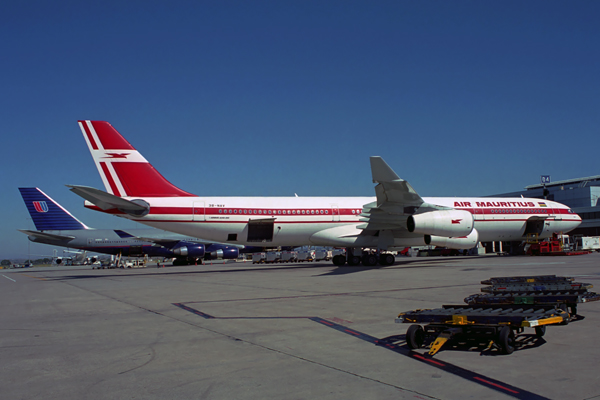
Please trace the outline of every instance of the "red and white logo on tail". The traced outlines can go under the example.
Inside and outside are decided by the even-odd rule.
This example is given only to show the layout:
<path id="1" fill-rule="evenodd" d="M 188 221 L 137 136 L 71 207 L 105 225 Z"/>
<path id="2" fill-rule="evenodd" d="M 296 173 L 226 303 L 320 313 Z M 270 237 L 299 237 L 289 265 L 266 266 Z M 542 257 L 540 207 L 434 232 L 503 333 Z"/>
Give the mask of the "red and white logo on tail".
<path id="1" fill-rule="evenodd" d="M 79 125 L 107 191 L 119 197 L 166 197 L 189 196 L 193 195 L 178 188 L 169 182 L 110 124 L 104 121 L 86 121 L 78 121 Z"/>

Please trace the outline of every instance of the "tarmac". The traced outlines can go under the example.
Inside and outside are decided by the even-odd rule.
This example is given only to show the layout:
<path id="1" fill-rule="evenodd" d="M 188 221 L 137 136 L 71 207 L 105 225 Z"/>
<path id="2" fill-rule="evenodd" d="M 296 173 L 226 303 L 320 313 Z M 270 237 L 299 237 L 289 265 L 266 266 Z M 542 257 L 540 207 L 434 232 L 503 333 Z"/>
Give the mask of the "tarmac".
<path id="1" fill-rule="evenodd" d="M 463 298 L 480 291 L 480 281 L 499 276 L 556 274 L 600 287 L 600 253 L 567 257 L 489 256 L 397 258 L 397 264 L 387 267 L 337 267 L 327 262 L 265 265 L 244 262 L 178 267 L 96 270 L 87 267 L 50 267 L 0 271 L 0 399 L 484 399 L 600 399 L 600 347 L 596 342 L 596 333 L 600 332 L 600 301 L 578 305 L 578 317 L 567 325 L 549 326 L 544 338 L 537 338 L 529 327 L 517 337 L 518 346 L 512 355 L 504 355 L 495 349 L 450 342 L 431 358 L 425 349 L 409 350 L 403 337 L 409 325 L 394 323 L 399 312 L 439 307 L 444 304 L 463 304 Z"/>

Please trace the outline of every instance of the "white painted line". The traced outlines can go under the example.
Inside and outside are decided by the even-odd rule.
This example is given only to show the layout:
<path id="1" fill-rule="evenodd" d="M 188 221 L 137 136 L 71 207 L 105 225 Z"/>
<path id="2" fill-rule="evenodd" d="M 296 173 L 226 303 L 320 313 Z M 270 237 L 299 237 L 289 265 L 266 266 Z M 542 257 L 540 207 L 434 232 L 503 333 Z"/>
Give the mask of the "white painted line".
<path id="1" fill-rule="evenodd" d="M 11 280 L 11 281 L 15 282 L 17 281 L 13 279 L 11 278 L 10 278 L 3 274 L 2 276 L 3 276 L 7 279 Z"/>

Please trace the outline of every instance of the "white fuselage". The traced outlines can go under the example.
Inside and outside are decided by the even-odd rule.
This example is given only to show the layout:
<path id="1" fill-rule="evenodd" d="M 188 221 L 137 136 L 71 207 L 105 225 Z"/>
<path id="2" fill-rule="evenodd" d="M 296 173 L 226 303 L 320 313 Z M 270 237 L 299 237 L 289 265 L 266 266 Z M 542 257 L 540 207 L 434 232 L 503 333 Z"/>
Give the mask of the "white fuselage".
<path id="1" fill-rule="evenodd" d="M 375 246 L 377 237 L 360 237 L 361 230 L 356 227 L 362 223 L 359 216 L 364 205 L 375 202 L 376 197 L 147 197 L 142 199 L 150 204 L 150 213 L 143 217 L 136 217 L 113 210 L 114 214 L 154 227 L 182 234 L 220 242 L 246 245 L 285 246 L 319 245 L 328 246 Z M 528 218 L 535 217 L 543 223 L 539 238 L 548 237 L 554 233 L 571 231 L 581 223 L 581 218 L 566 206 L 552 201 L 527 198 L 422 198 L 426 203 L 468 211 L 474 215 L 474 228 L 479 233 L 479 242 L 523 240 Z M 424 245 L 423 236 L 406 231 L 406 235 L 395 235 L 393 247 Z M 266 231 L 272 228 L 272 237 L 262 240 L 259 226 L 266 226 Z M 92 203 L 86 202 L 86 207 L 97 209 Z M 128 200 L 139 199 L 128 196 Z"/>

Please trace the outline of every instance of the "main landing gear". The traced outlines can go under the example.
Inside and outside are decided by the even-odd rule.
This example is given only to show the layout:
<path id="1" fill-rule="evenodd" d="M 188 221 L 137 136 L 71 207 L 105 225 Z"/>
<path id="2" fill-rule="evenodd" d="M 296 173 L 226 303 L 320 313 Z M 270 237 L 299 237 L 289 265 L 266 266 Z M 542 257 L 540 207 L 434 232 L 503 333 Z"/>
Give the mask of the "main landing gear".
<path id="1" fill-rule="evenodd" d="M 347 263 L 350 266 L 357 266 L 361 264 L 367 267 L 372 267 L 378 264 L 382 266 L 390 266 L 394 264 L 395 260 L 395 256 L 390 253 L 382 253 L 378 251 L 363 250 L 361 255 L 357 255 L 354 249 L 348 248 L 345 255 L 343 254 L 339 254 L 333 257 L 333 263 L 337 266 L 342 266 Z"/>

